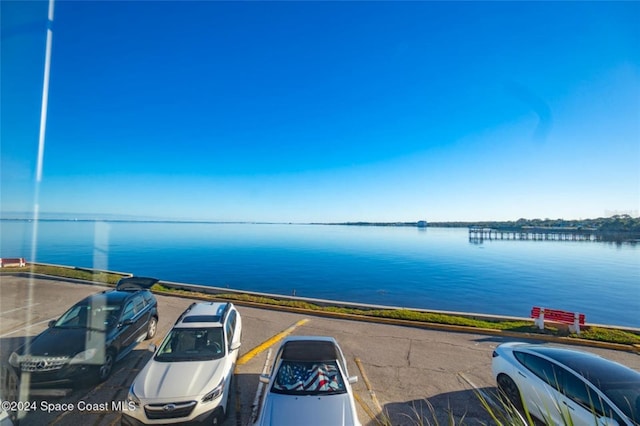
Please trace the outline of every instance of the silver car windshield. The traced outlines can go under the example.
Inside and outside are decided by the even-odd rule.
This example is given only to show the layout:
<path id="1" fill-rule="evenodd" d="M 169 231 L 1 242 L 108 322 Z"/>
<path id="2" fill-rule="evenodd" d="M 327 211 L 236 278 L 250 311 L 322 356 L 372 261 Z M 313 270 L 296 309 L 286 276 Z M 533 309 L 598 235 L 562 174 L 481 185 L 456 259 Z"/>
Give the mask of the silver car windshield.
<path id="1" fill-rule="evenodd" d="M 221 358 L 224 356 L 223 334 L 221 327 L 213 327 L 211 328 L 176 328 L 172 329 L 161 345 L 155 357 L 156 361 L 164 362 L 189 361 L 200 361 Z"/>
<path id="2" fill-rule="evenodd" d="M 336 394 L 346 392 L 344 381 L 336 362 L 336 361 L 311 362 L 293 361 L 285 361 L 281 363 L 271 390 L 276 393 L 298 395 Z"/>

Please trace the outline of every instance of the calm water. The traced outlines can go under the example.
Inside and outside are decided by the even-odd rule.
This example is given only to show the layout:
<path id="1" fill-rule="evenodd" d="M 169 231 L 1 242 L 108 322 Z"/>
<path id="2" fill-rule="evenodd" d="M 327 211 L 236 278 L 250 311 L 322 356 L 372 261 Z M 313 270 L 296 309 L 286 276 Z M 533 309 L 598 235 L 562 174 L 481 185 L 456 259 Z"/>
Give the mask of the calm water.
<path id="1" fill-rule="evenodd" d="M 469 243 L 467 229 L 289 225 L 102 222 L 40 222 L 37 231 L 37 248 L 32 252 L 34 223 L 0 220 L 0 257 L 22 257 L 40 262 L 111 270 L 156 277 L 163 280 L 275 293 L 313 297 L 398 306 L 521 316 L 527 316 L 533 305 L 584 312 L 588 322 L 640 327 L 640 245 L 620 245 L 592 242 L 494 241 L 477 244 Z"/>

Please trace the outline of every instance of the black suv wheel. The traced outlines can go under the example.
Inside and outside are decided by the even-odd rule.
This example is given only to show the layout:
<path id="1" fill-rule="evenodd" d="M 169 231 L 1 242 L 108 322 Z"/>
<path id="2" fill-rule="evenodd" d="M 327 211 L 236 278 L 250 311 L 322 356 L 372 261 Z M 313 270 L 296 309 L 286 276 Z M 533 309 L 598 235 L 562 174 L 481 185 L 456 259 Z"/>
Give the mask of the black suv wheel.
<path id="1" fill-rule="evenodd" d="M 156 317 L 151 317 L 149 320 L 147 330 L 146 340 L 152 339 L 156 335 L 157 331 L 157 325 L 158 321 Z"/>
<path id="2" fill-rule="evenodd" d="M 115 356 L 112 350 L 107 350 L 105 356 L 104 363 L 98 367 L 97 373 L 97 377 L 100 382 L 106 381 L 111 374 L 114 364 L 115 360 Z"/>

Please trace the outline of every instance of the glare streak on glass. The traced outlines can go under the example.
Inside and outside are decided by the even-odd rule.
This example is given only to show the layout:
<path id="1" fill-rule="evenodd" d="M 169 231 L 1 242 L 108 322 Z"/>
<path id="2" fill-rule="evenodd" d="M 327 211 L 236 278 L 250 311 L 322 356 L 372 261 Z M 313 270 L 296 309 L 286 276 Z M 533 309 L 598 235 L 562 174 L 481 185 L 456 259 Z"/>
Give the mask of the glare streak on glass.
<path id="1" fill-rule="evenodd" d="M 42 178 L 42 167 L 44 151 L 46 124 L 48 101 L 49 80 L 50 72 L 52 37 L 52 30 L 54 6 L 54 0 L 50 0 L 49 5 L 47 28 L 46 51 L 42 101 L 40 127 L 38 152 L 37 169 L 36 181 L 38 185 Z"/>
<path id="2" fill-rule="evenodd" d="M 36 261 L 39 211 L 39 193 L 42 174 L 46 127 L 50 70 L 52 41 L 52 28 L 54 12 L 54 0 L 49 0 L 45 60 L 41 114 L 39 137 L 35 188 L 34 195 L 34 209 L 31 258 L 32 263 Z M 26 380 L 21 381 L 19 393 L 20 395 L 20 400 L 28 400 L 29 388 L 29 379 L 27 375 Z M 27 298 L 28 303 L 32 303 L 34 299 L 33 292 L 33 276 L 29 281 Z M 27 324 L 32 324 L 32 309 L 27 309 L 25 319 Z M 25 353 L 30 354 L 30 343 L 28 338 L 25 344 Z M 20 417 L 24 414 L 20 412 Z"/>
<path id="3" fill-rule="evenodd" d="M 94 270 L 108 270 L 109 246 L 109 225 L 105 222 L 95 222 L 94 236 L 93 265 Z"/>

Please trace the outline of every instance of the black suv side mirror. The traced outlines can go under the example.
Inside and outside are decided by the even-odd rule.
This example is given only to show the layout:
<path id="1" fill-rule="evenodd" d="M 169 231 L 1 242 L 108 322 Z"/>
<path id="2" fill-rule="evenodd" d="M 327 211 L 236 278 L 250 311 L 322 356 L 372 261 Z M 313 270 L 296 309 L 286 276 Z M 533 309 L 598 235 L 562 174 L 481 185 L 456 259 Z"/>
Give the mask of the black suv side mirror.
<path id="1" fill-rule="evenodd" d="M 119 323 L 119 327 L 120 326 L 130 325 L 134 323 L 135 322 L 131 319 L 125 319 Z"/>
<path id="2" fill-rule="evenodd" d="M 57 321 L 58 320 L 52 320 L 48 322 L 48 327 L 51 328 L 54 326 Z"/>

